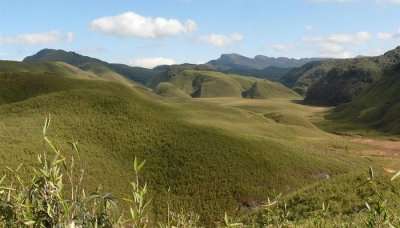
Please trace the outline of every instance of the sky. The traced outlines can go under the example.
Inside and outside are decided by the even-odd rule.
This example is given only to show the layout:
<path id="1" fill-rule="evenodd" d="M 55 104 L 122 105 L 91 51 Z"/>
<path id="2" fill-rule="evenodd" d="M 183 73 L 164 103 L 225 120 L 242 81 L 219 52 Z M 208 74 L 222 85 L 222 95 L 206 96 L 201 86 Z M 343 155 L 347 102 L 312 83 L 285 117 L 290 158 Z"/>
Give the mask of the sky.
<path id="1" fill-rule="evenodd" d="M 106 61 L 150 68 L 160 64 L 191 63 L 203 63 L 219 57 L 222 53 L 236 53 L 252 57 L 256 55 L 299 58 L 308 57 L 324 57 L 347 58 L 362 55 L 366 56 L 382 54 L 386 51 L 400 45 L 400 0 L 179 0 L 0 0 L 0 59 L 21 60 L 26 56 L 31 55 L 44 48 L 62 49 L 102 59 Z"/>

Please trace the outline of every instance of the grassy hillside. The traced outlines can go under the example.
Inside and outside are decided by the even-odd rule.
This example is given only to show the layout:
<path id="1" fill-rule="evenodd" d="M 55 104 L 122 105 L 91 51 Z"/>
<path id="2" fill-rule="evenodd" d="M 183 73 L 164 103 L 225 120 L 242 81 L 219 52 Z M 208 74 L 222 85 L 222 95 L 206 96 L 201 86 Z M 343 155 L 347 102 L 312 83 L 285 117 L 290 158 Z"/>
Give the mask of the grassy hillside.
<path id="1" fill-rule="evenodd" d="M 86 79 L 97 79 L 98 76 L 75 67 L 66 63 L 62 62 L 52 62 L 32 63 L 28 63 L 13 61 L 0 61 L 0 72 L 5 73 L 13 73 L 18 72 L 22 73 L 45 74 L 54 74 L 63 77 L 77 78 Z"/>
<path id="2" fill-rule="evenodd" d="M 360 58 L 360 59 L 336 61 L 330 68 L 328 63 L 324 66 L 329 69 L 324 76 L 323 76 L 309 87 L 306 93 L 305 102 L 309 104 L 320 105 L 336 105 L 348 102 L 359 95 L 362 91 L 378 80 L 382 74 L 382 70 L 379 65 L 375 63 L 372 59 L 366 58 Z"/>
<path id="3" fill-rule="evenodd" d="M 89 72 L 95 72 L 100 73 L 103 78 L 110 80 L 122 81 L 125 83 L 131 81 L 140 83 L 144 85 L 154 76 L 159 72 L 148 69 L 137 67 L 132 67 L 127 65 L 121 64 L 111 64 L 101 60 L 86 56 L 81 55 L 74 52 L 69 52 L 62 50 L 44 49 L 34 55 L 26 57 L 23 62 L 29 63 L 52 62 L 63 62 L 84 70 L 89 70 Z"/>
<path id="4" fill-rule="evenodd" d="M 182 70 L 173 73 L 168 76 L 159 79 L 158 83 L 165 81 L 175 86 L 173 87 L 168 87 L 173 90 L 179 89 L 188 95 L 195 98 L 229 97 L 233 97 L 258 98 L 263 99 L 277 97 L 290 97 L 295 98 L 299 96 L 296 93 L 278 83 L 270 82 L 270 81 L 236 75 L 227 74 L 211 71 L 189 70 Z"/>
<path id="5" fill-rule="evenodd" d="M 279 97 L 283 98 L 286 97 L 294 97 L 292 98 L 298 97 L 298 94 L 288 89 L 284 86 L 279 83 L 269 81 L 265 80 L 258 80 L 247 90 L 243 92 L 243 97 L 248 98 L 252 98 L 261 99 Z"/>
<path id="6" fill-rule="evenodd" d="M 337 60 L 331 60 L 321 61 L 304 65 L 304 66 L 291 71 L 281 79 L 281 82 L 288 86 L 299 93 L 305 95 L 305 102 L 309 104 L 320 105 L 336 105 L 345 103 L 351 101 L 371 85 L 380 79 L 384 72 L 400 62 L 400 47 L 376 57 L 363 57 L 351 59 Z"/>
<path id="7" fill-rule="evenodd" d="M 111 81 L 118 82 L 122 83 L 126 85 L 130 85 L 135 82 L 133 82 L 128 79 L 124 76 L 112 70 L 108 67 L 101 64 L 95 63 L 87 63 L 80 66 L 80 68 L 84 71 L 91 73 L 98 76 L 97 78 L 99 79 Z"/>
<path id="8" fill-rule="evenodd" d="M 98 80 L 82 80 L 51 73 L 30 73 L 18 71 L 0 74 L 0 167 L 10 166 L 15 167 L 22 162 L 28 165 L 33 163 L 37 151 L 41 151 L 40 135 L 42 123 L 45 113 L 52 113 L 53 122 L 50 136 L 63 147 L 69 146 L 65 139 L 74 139 L 79 141 L 81 163 L 87 172 L 86 184 L 92 189 L 101 183 L 105 190 L 120 196 L 128 191 L 127 184 L 132 177 L 131 167 L 134 156 L 147 160 L 145 175 L 156 203 L 153 212 L 157 215 L 160 210 L 164 210 L 167 190 L 171 187 L 171 197 L 176 207 L 186 207 L 199 213 L 204 221 L 210 222 L 223 217 L 224 210 L 233 213 L 241 205 L 245 205 L 249 202 L 262 202 L 271 191 L 289 192 L 301 186 L 318 180 L 318 173 L 339 174 L 363 165 L 366 161 L 361 161 L 345 152 L 351 146 L 348 142 L 320 131 L 309 122 L 308 116 L 313 112 L 313 108 L 299 105 L 286 100 L 254 100 L 253 103 L 241 99 L 227 100 L 170 100 L 161 101 L 136 88 L 130 88 L 120 84 Z M 248 81 L 236 80 L 234 86 L 252 86 Z"/>
<path id="9" fill-rule="evenodd" d="M 245 224 L 256 224 L 259 226 L 264 226 L 273 224 L 277 226 L 314 227 L 385 227 L 390 223 L 393 227 L 397 227 L 399 223 L 398 216 L 400 197 L 398 190 L 400 187 L 398 180 L 391 181 L 389 176 L 380 172 L 373 172 L 371 173 L 353 173 L 322 181 L 318 183 L 304 188 L 294 193 L 284 197 L 272 198 L 275 203 L 270 205 L 264 209 L 259 209 L 257 213 L 246 216 L 243 220 Z"/>
<path id="10" fill-rule="evenodd" d="M 337 108 L 328 117 L 329 121 L 324 122 L 328 127 L 333 128 L 332 123 L 337 123 L 336 126 L 337 130 L 354 131 L 360 131 L 364 132 L 375 129 L 388 134 L 400 134 L 400 108 L 399 104 L 400 96 L 399 92 L 400 86 L 400 64 L 396 67 L 387 71 L 381 79 L 366 90 L 356 98 L 351 103 L 342 105 Z"/>
<path id="11" fill-rule="evenodd" d="M 155 92 L 160 95 L 164 97 L 179 98 L 190 98 L 190 96 L 186 93 L 172 84 L 168 82 L 162 82 L 156 87 Z"/>

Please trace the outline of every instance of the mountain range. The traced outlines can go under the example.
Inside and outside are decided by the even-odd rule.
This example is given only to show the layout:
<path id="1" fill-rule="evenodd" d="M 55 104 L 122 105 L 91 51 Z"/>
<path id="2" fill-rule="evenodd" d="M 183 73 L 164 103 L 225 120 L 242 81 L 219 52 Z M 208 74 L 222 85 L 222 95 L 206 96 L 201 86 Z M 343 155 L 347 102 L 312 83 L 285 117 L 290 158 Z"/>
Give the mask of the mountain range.
<path id="1" fill-rule="evenodd" d="M 215 70 L 223 72 L 230 73 L 253 76 L 276 81 L 280 79 L 284 75 L 292 68 L 299 67 L 307 63 L 320 60 L 320 58 L 309 58 L 297 59 L 282 57 L 276 58 L 258 55 L 253 58 L 246 57 L 238 54 L 223 54 L 219 59 L 209 61 L 206 65 L 212 66 Z"/>

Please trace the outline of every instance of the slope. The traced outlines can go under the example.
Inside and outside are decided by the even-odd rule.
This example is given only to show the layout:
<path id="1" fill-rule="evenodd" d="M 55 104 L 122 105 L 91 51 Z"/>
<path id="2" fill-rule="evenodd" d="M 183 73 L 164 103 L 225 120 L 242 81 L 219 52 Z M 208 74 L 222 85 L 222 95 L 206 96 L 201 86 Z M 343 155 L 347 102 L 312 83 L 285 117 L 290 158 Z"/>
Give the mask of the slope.
<path id="1" fill-rule="evenodd" d="M 28 73 L 43 74 L 47 74 L 52 73 L 61 76 L 74 78 L 89 79 L 94 79 L 98 77 L 98 76 L 82 70 L 66 63 L 62 62 L 46 62 L 31 64 L 33 63 L 28 63 L 13 61 L 0 61 L 0 72 L 5 73 Z"/>
<path id="2" fill-rule="evenodd" d="M 23 61 L 28 63 L 47 62 L 64 62 L 79 68 L 84 69 L 91 71 L 97 71 L 101 73 L 108 72 L 104 75 L 112 77 L 105 77 L 111 79 L 115 79 L 118 81 L 125 81 L 120 78 L 122 78 L 143 84 L 143 85 L 147 83 L 152 77 L 158 73 L 158 72 L 148 69 L 137 67 L 133 67 L 122 64 L 112 64 L 105 62 L 101 60 L 90 57 L 81 55 L 74 52 L 69 52 L 62 50 L 47 49 L 43 49 L 34 55 L 26 57 Z"/>
<path id="3" fill-rule="evenodd" d="M 237 75 L 227 74 L 212 71 L 192 70 L 181 69 L 180 71 L 176 70 L 158 79 L 154 82 L 153 86 L 157 86 L 160 82 L 167 82 L 175 86 L 170 88 L 176 90 L 176 88 L 181 90 L 192 97 L 196 98 L 227 97 L 234 97 L 257 98 L 262 99 L 276 97 L 297 97 L 297 94 L 289 89 L 277 83 L 250 77 L 245 77 Z"/>
<path id="4" fill-rule="evenodd" d="M 362 57 L 351 59 L 321 61 L 307 64 L 302 67 L 294 69 L 281 78 L 281 82 L 301 94 L 305 95 L 305 102 L 309 104 L 320 105 L 329 105 L 327 106 L 342 104 L 351 101 L 381 78 L 384 72 L 400 62 L 400 47 L 388 52 L 381 56 L 373 57 Z"/>
<path id="5" fill-rule="evenodd" d="M 400 64 L 395 67 L 385 72 L 381 79 L 372 85 L 351 102 L 340 106 L 335 109 L 334 112 L 328 115 L 328 119 L 341 123 L 336 126 L 349 130 L 364 131 L 370 129 L 376 129 L 389 134 L 400 134 L 400 108 L 399 104 L 400 98 Z"/>

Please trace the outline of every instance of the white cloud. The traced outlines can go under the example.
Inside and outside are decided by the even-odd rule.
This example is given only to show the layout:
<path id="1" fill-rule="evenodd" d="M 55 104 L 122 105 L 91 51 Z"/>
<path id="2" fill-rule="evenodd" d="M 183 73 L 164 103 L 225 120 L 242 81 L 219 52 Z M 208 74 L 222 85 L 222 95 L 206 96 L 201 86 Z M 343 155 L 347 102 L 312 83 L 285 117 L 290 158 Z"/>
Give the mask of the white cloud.
<path id="1" fill-rule="evenodd" d="M 311 37 L 304 38 L 304 42 L 305 41 L 313 45 L 316 45 L 319 50 L 320 56 L 324 57 L 347 58 L 352 57 L 352 53 L 347 49 L 356 47 L 355 46 L 363 44 L 371 40 L 372 36 L 369 32 L 356 32 L 358 33 L 348 34 L 342 33 L 332 34 L 328 36 L 324 37 Z"/>
<path id="2" fill-rule="evenodd" d="M 75 34 L 71 32 L 69 32 L 66 34 L 66 38 L 67 42 L 72 42 L 75 38 Z"/>
<path id="3" fill-rule="evenodd" d="M 321 56 L 324 57 L 343 58 L 348 58 L 352 57 L 352 53 L 346 50 L 345 47 L 342 46 L 338 44 L 332 43 L 327 43 L 329 42 L 325 43 L 321 43 L 317 46 L 319 46 L 319 51 Z"/>
<path id="4" fill-rule="evenodd" d="M 387 32 L 381 32 L 377 33 L 377 35 L 378 39 L 383 40 L 387 40 L 400 38 L 400 29 L 397 30 L 399 31 L 391 33 Z"/>
<path id="5" fill-rule="evenodd" d="M 356 1 L 354 0 L 308 0 L 309 2 L 324 3 L 344 3 Z"/>
<path id="6" fill-rule="evenodd" d="M 371 38 L 371 34 L 367 32 L 357 32 L 359 33 L 351 34 L 334 34 L 322 39 L 325 39 L 325 42 L 327 42 L 339 44 L 357 44 L 364 43 L 370 40 Z"/>
<path id="7" fill-rule="evenodd" d="M 386 40 L 391 39 L 393 38 L 393 34 L 391 33 L 383 32 L 381 32 L 377 34 L 378 39 L 382 40 Z"/>
<path id="8" fill-rule="evenodd" d="M 305 28 L 308 32 L 309 31 L 313 30 L 313 26 L 311 25 L 306 25 Z"/>
<path id="9" fill-rule="evenodd" d="M 376 0 L 377 3 L 386 4 L 399 4 L 400 6 L 400 0 Z"/>
<path id="10" fill-rule="evenodd" d="M 307 37 L 303 40 L 310 42 L 328 43 L 339 44 L 354 44 L 352 45 L 360 44 L 364 43 L 368 41 L 372 38 L 371 34 L 367 32 L 357 32 L 359 33 L 349 34 L 339 33 L 330 35 L 326 37 Z"/>
<path id="11" fill-rule="evenodd" d="M 135 59 L 128 61 L 128 65 L 142 67 L 151 69 L 157 66 L 164 65 L 171 65 L 176 64 L 176 61 L 172 59 L 160 57 L 155 57 L 157 58 L 141 58 Z"/>
<path id="12" fill-rule="evenodd" d="M 368 52 L 364 53 L 365 56 L 378 56 L 384 54 L 386 50 L 382 48 L 375 48 L 371 49 L 366 51 Z"/>
<path id="13" fill-rule="evenodd" d="M 32 33 L 20 34 L 12 36 L 0 36 L 0 46 L 1 44 L 5 45 L 9 44 L 16 45 L 46 45 L 61 42 L 72 42 L 74 39 L 74 33 L 70 32 L 69 32 L 65 34 L 58 31 L 48 31 L 50 32 L 36 33 Z"/>
<path id="14" fill-rule="evenodd" d="M 228 46 L 241 41 L 244 39 L 243 35 L 239 33 L 234 33 L 229 35 L 215 34 L 211 34 L 201 37 L 200 36 L 200 41 L 210 44 L 217 47 L 223 47 Z"/>
<path id="15" fill-rule="evenodd" d="M 93 20 L 90 24 L 92 30 L 111 35 L 122 37 L 156 38 L 176 35 L 184 33 L 188 33 L 192 32 L 196 30 L 197 26 L 196 22 L 192 20 L 187 20 L 186 22 L 182 22 L 176 19 L 170 19 L 159 17 L 145 17 L 135 13 L 136 12 L 127 12 L 122 14 L 114 16 L 104 17 Z"/>
<path id="16" fill-rule="evenodd" d="M 289 44 L 274 44 L 273 46 L 272 44 L 272 49 L 277 52 L 286 52 L 293 48 L 293 45 Z"/>
<path id="17" fill-rule="evenodd" d="M 308 2 L 319 3 L 342 3 L 359 2 L 363 2 L 364 4 L 364 0 L 307 0 Z M 375 3 L 373 2 L 380 4 L 395 4 L 400 5 L 400 0 L 368 0 L 367 3 Z"/>

